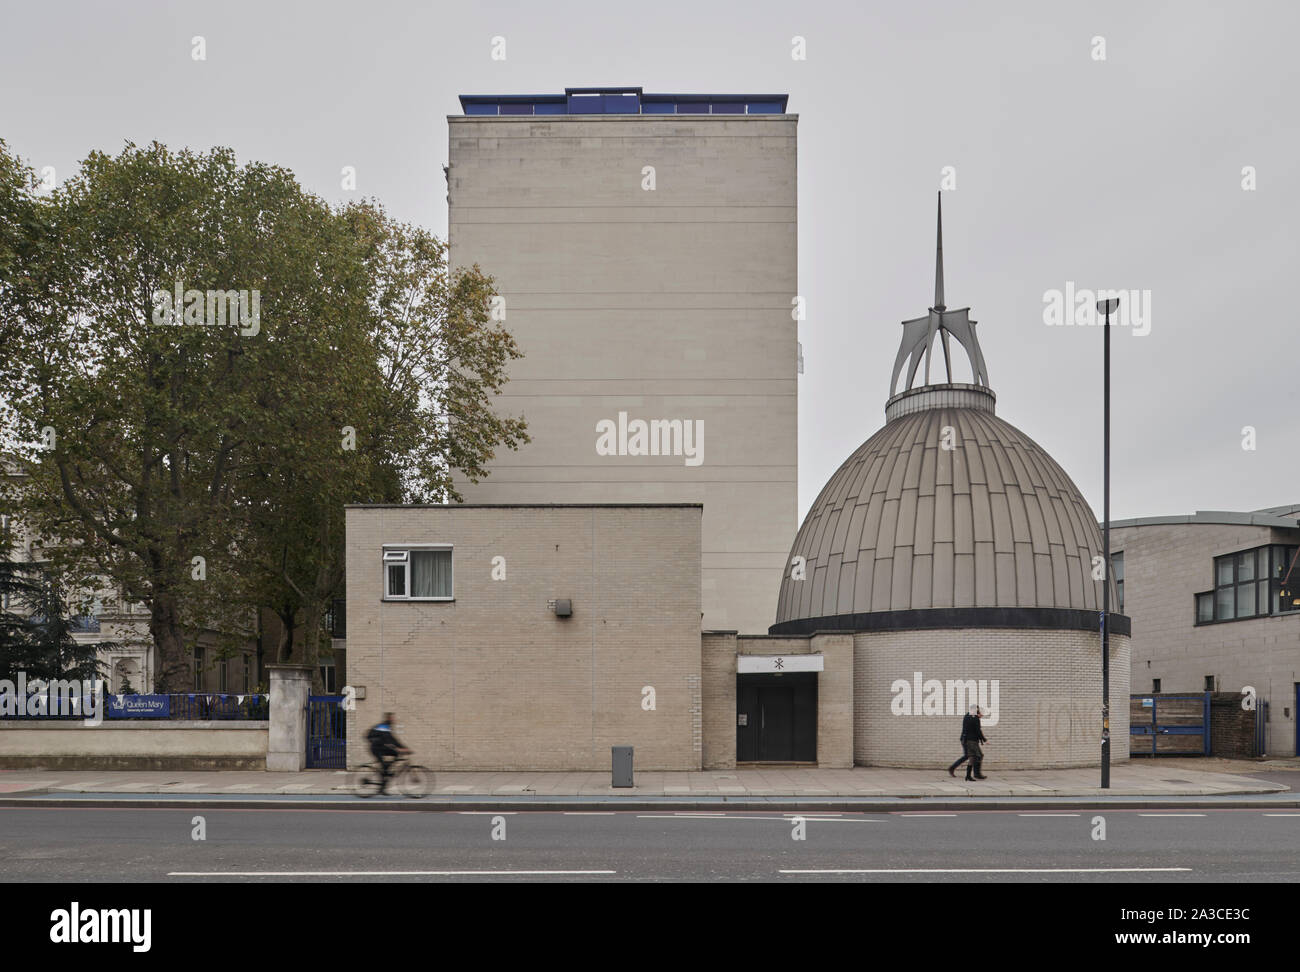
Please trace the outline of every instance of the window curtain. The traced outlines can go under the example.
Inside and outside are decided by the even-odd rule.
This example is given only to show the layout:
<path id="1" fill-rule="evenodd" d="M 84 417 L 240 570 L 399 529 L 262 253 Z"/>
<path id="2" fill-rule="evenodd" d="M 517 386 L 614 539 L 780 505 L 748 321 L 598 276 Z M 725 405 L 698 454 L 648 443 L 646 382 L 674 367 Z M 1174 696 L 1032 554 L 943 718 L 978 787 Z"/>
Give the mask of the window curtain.
<path id="1" fill-rule="evenodd" d="M 435 597 L 450 597 L 452 593 L 452 558 L 451 551 L 412 551 L 410 556 L 411 596 L 416 598 Z"/>

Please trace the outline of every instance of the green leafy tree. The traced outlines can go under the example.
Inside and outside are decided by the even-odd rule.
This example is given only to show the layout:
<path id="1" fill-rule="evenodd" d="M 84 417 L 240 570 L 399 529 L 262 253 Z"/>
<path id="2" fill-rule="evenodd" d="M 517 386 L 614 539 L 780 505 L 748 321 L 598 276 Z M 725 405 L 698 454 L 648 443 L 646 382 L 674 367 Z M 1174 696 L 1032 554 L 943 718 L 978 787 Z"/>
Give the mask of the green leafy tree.
<path id="1" fill-rule="evenodd" d="M 73 626 L 63 592 L 38 564 L 0 560 L 0 603 L 9 606 L 0 612 L 0 678 L 15 680 L 19 672 L 25 673 L 27 681 L 58 679 L 94 679 L 99 677 L 101 666 L 97 659 L 98 649 L 104 645 L 78 643 L 73 636 Z"/>
<path id="2" fill-rule="evenodd" d="M 32 532 L 49 539 L 47 554 L 64 577 L 107 578 L 130 600 L 148 605 L 162 691 L 185 690 L 193 640 L 202 629 L 227 633 L 229 651 L 251 624 L 251 607 L 268 606 L 289 623 L 280 657 L 294 656 L 293 625 L 303 627 L 302 660 L 316 662 L 324 612 L 342 585 L 343 503 L 457 498 L 453 477 L 481 478 L 496 449 L 527 441 L 523 419 L 497 416 L 490 407 L 516 346 L 490 314 L 491 280 L 476 269 L 449 274 L 443 244 L 424 232 L 393 223 L 375 205 L 336 210 L 304 192 L 284 169 L 255 163 L 239 168 L 229 150 L 173 152 L 156 143 L 142 149 L 130 144 L 117 158 L 92 152 L 77 175 L 48 196 L 35 193 L 31 171 L 0 147 L 0 317 L 7 354 L 0 358 L 0 398 L 8 398 L 16 450 L 30 474 L 17 505 Z M 212 292 L 259 294 L 258 320 L 212 324 Z M 168 296 L 180 288 L 186 324 L 172 324 Z"/>

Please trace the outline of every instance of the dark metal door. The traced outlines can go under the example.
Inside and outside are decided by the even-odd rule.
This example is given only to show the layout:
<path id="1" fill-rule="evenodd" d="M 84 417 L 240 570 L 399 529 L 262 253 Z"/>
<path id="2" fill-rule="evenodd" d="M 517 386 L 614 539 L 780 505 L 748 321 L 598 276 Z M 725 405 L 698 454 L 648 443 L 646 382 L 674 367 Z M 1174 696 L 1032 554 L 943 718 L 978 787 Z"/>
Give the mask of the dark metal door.
<path id="1" fill-rule="evenodd" d="M 756 674 L 738 675 L 737 708 L 737 762 L 816 762 L 817 673 L 789 673 L 781 675 Z"/>
<path id="2" fill-rule="evenodd" d="M 308 715 L 306 766 L 310 768 L 346 769 L 346 713 L 342 705 L 343 695 L 308 696 Z"/>

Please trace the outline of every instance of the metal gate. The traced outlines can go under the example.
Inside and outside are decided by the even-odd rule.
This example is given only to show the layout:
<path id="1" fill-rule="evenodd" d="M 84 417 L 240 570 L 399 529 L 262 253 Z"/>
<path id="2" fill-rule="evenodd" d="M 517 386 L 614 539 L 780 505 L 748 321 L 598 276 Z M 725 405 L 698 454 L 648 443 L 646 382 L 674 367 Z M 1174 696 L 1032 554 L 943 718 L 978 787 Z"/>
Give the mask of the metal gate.
<path id="1" fill-rule="evenodd" d="M 306 767 L 312 768 L 346 769 L 346 712 L 342 705 L 343 695 L 308 696 L 307 713 L 307 738 Z"/>
<path id="2" fill-rule="evenodd" d="M 1178 695 L 1133 695 L 1130 699 L 1130 756 L 1150 756 L 1187 754 L 1208 755 L 1210 751 L 1210 692 L 1196 694 Z"/>

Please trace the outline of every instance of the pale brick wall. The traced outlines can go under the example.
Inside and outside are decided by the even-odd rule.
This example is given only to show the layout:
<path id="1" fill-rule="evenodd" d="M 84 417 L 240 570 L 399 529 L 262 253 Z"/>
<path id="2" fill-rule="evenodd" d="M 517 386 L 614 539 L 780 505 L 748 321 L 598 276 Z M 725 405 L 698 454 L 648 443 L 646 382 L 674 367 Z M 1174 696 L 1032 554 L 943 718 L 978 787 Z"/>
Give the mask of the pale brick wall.
<path id="1" fill-rule="evenodd" d="M 737 739 L 736 735 L 737 637 L 736 632 L 705 632 L 702 636 L 703 740 L 703 769 L 730 769 L 736 766 Z"/>
<path id="2" fill-rule="evenodd" d="M 467 503 L 703 502 L 702 565 L 703 627 L 764 634 L 774 619 L 781 574 L 797 521 L 797 335 L 790 316 L 797 285 L 797 118 L 792 115 L 578 115 L 513 117 L 449 116 L 448 230 L 452 265 L 478 264 L 493 276 L 507 309 L 505 324 L 525 356 L 509 363 L 509 381 L 494 407 L 527 418 L 532 441 L 516 451 L 500 450 L 482 482 L 458 484 Z M 687 467 L 681 457 L 597 455 L 596 424 L 621 412 L 633 419 L 686 419 L 704 423 L 703 464 Z M 658 172 L 654 192 L 642 189 L 642 169 L 649 164 Z"/>
<path id="3" fill-rule="evenodd" d="M 1219 691 L 1238 692 L 1244 686 L 1254 686 L 1258 698 L 1270 702 L 1265 744 L 1268 755 L 1289 756 L 1296 755 L 1295 685 L 1300 679 L 1300 613 L 1200 625 L 1195 624 L 1195 594 L 1213 589 L 1213 557 L 1274 543 L 1296 543 L 1295 533 L 1262 526 L 1193 523 L 1134 526 L 1111 530 L 1112 550 L 1125 553 L 1125 614 L 1134 619 L 1133 688 L 1139 692 L 1151 692 L 1153 679 L 1160 678 L 1162 692 L 1203 692 L 1207 675 L 1214 675 Z"/>
<path id="4" fill-rule="evenodd" d="M 857 633 L 855 637 L 855 762 L 860 765 L 909 766 L 946 766 L 962 754 L 959 740 L 964 705 L 951 715 L 893 714 L 895 680 L 915 681 L 915 672 L 921 672 L 923 683 L 935 678 L 947 685 L 948 680 L 986 680 L 998 680 L 998 723 L 986 726 L 985 768 L 992 770 L 1100 765 L 1101 681 L 1099 634 L 1085 631 L 1001 629 L 935 630 Z M 1128 760 L 1129 637 L 1111 634 L 1110 679 L 1112 762 Z"/>
<path id="5" fill-rule="evenodd" d="M 638 770 L 700 768 L 700 507 L 428 507 L 348 508 L 347 515 L 348 670 L 351 684 L 366 688 L 348 722 L 349 766 L 370 760 L 363 733 L 390 709 L 396 713 L 399 737 L 416 751 L 418 761 L 434 768 L 488 770 L 608 770 L 612 745 L 633 745 Z M 381 548 L 383 543 L 453 543 L 454 602 L 383 602 Z M 560 620 L 546 607 L 556 597 L 573 599 L 573 617 Z M 492 557 L 506 558 L 506 580 L 491 580 Z M 656 710 L 642 709 L 642 688 L 655 687 Z"/>

